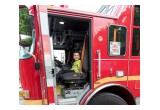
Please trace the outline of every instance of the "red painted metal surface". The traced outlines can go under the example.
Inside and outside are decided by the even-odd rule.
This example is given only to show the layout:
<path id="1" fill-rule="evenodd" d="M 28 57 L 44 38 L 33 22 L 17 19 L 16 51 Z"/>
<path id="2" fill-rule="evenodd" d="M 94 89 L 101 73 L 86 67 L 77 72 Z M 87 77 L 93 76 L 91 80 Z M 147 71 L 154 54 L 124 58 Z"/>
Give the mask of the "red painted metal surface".
<path id="1" fill-rule="evenodd" d="M 140 97 L 140 89 L 137 87 L 140 87 L 140 83 L 136 81 L 128 81 L 129 89 L 134 95 L 134 97 Z M 139 83 L 139 84 L 138 85 L 138 83 Z"/>
<path id="2" fill-rule="evenodd" d="M 30 58 L 22 60 L 19 60 L 19 65 L 20 77 L 21 85 L 24 91 L 25 90 L 29 90 L 30 94 L 30 98 L 27 100 L 38 100 L 42 98 L 41 94 L 41 90 L 40 75 L 40 71 L 39 71 L 34 68 L 34 61 L 33 57 Z M 38 61 L 43 61 L 43 59 L 41 60 L 39 59 L 41 54 L 39 52 L 40 48 L 37 44 L 40 38 L 38 37 L 37 37 L 39 34 L 37 19 L 35 8 L 35 6 L 32 6 L 29 10 L 33 13 L 30 13 L 34 15 L 34 22 L 36 31 L 36 42 L 34 51 L 34 55 L 36 56 Z M 44 66 L 40 65 L 42 67 L 41 70 L 42 70 L 43 67 Z M 43 71 L 41 71 L 42 73 L 43 73 Z M 43 62 L 42 63 L 43 65 Z"/>
<path id="3" fill-rule="evenodd" d="M 126 6 L 123 11 L 118 20 L 101 18 L 97 17 L 93 17 L 92 28 L 92 38 L 93 43 L 92 50 L 92 62 L 93 62 L 92 66 L 93 70 L 92 69 L 93 75 L 93 77 L 92 84 L 94 84 L 94 82 L 98 80 L 96 77 L 97 77 L 98 69 L 98 55 L 96 54 L 96 50 L 100 49 L 101 51 L 101 58 L 104 60 L 101 60 L 101 79 L 107 77 L 111 77 L 111 76 L 115 77 L 116 75 L 116 71 L 118 70 L 122 70 L 124 71 L 124 75 L 127 76 L 129 75 L 132 76 L 140 75 L 140 58 L 138 57 L 134 57 L 130 56 L 129 52 L 133 51 L 128 47 L 132 45 L 132 42 L 128 42 L 133 39 L 132 38 L 133 32 L 132 34 L 131 19 L 131 14 L 132 6 Z M 126 48 L 126 52 L 125 56 L 108 56 L 108 26 L 111 24 L 126 26 L 127 30 Z M 124 81 L 114 82 L 115 83 L 123 85 L 129 88 L 130 90 L 133 94 L 133 96 L 138 97 L 140 96 L 140 89 L 139 91 L 140 85 L 140 81 L 127 81 L 127 79 L 124 83 Z M 99 35 L 103 37 L 103 41 L 99 42 L 98 39 Z M 110 73 L 110 68 L 113 68 L 113 70 L 111 74 Z M 110 83 L 106 83 L 101 85 L 99 86 L 102 86 Z M 84 100 L 89 96 L 86 96 L 82 102 L 84 102 Z M 95 91 L 94 85 L 92 85 L 92 87 Z M 127 60 L 130 59 L 132 60 Z"/>
<path id="4" fill-rule="evenodd" d="M 54 103 L 54 94 L 53 87 L 47 87 L 48 95 L 48 99 L 49 103 Z"/>
<path id="5" fill-rule="evenodd" d="M 41 93 L 38 91 L 41 91 L 40 86 L 40 79 L 39 74 L 37 70 L 35 70 L 34 65 L 34 60 L 32 56 L 31 58 L 29 58 L 25 60 L 21 60 L 19 61 L 20 75 L 21 87 L 22 85 L 23 90 L 29 90 L 30 94 L 31 99 L 30 97 L 29 99 L 33 100 L 37 99 L 41 99 Z"/>
<path id="6" fill-rule="evenodd" d="M 47 8 L 45 5 L 39 5 L 38 8 L 39 6 L 39 10 L 37 11 L 47 13 L 46 7 Z"/>
<path id="7" fill-rule="evenodd" d="M 49 49 L 50 45 L 50 40 L 48 36 L 49 35 L 42 35 L 43 43 L 43 50 L 45 51 L 42 51 L 46 54 L 50 55 L 51 51 L 50 53 L 50 47 Z"/>
<path id="8" fill-rule="evenodd" d="M 123 70 L 125 76 L 131 76 L 140 75 L 140 57 L 135 57 L 131 56 L 132 49 L 131 44 L 132 46 L 132 37 L 133 33 L 131 25 L 131 16 L 132 18 L 134 17 L 130 15 L 133 13 L 132 8 L 132 6 L 125 6 L 121 15 L 119 19 L 114 19 L 96 16 L 89 14 L 82 14 L 74 12 L 69 12 L 61 10 L 53 10 L 49 9 L 48 11 L 50 14 L 54 14 L 82 18 L 91 19 L 92 41 L 92 48 L 91 46 L 92 52 L 92 82 L 91 80 L 92 85 L 91 89 L 82 100 L 80 104 L 84 104 L 85 101 L 96 88 L 94 88 L 94 84 L 97 80 L 96 75 L 97 77 L 98 69 L 98 57 L 96 51 L 96 50 L 100 49 L 101 51 L 101 79 L 107 77 L 115 77 L 116 75 L 116 71 L 121 70 Z M 40 99 L 41 95 L 40 76 L 38 76 L 38 74 L 37 70 L 34 69 L 34 62 L 33 58 L 29 58 L 31 59 L 24 60 L 20 60 L 20 74 L 22 87 L 25 89 L 30 90 L 31 94 L 31 99 Z M 112 24 L 125 26 L 127 29 L 126 49 L 126 53 L 125 56 L 109 56 L 108 53 L 108 26 Z M 44 53 L 45 50 L 47 54 L 47 49 L 43 50 L 43 47 L 46 48 L 47 44 L 42 46 L 42 42 L 46 43 L 42 41 L 42 37 L 40 29 L 39 31 L 40 25 L 39 16 L 36 12 L 35 15 L 34 13 L 35 17 L 36 41 L 35 54 L 38 59 L 39 62 L 41 62 L 41 69 L 39 72 L 39 74 L 41 74 L 45 77 Z M 140 95 L 140 81 L 127 81 L 129 82 L 125 81 L 114 82 L 125 86 L 129 88 L 135 97 L 139 97 Z M 55 95 L 53 94 L 55 93 L 52 94 L 51 88 L 48 88 L 48 94 L 49 102 L 53 102 L 53 100 L 49 98 Z M 99 36 L 102 36 L 103 40 L 100 42 L 98 39 Z M 110 67 L 114 70 L 110 73 Z M 44 12 L 43 8 L 42 11 Z M 100 85 L 101 86 L 105 84 Z M 107 84 L 109 83 L 104 83 Z"/>
<path id="9" fill-rule="evenodd" d="M 48 95 L 50 94 L 48 94 L 47 83 L 46 74 L 45 61 L 44 56 L 47 52 L 48 55 L 50 53 L 50 49 L 48 44 L 47 43 L 49 42 L 49 38 L 48 35 L 44 35 L 42 32 L 41 27 L 42 25 L 40 21 L 40 13 L 45 13 L 47 12 L 46 7 L 47 6 L 41 5 L 40 6 L 36 6 L 37 18 L 37 26 L 36 30 L 37 29 L 39 33 L 37 34 L 40 35 L 35 37 L 39 38 L 38 41 L 38 45 L 39 49 L 38 47 L 39 51 L 38 50 L 39 54 L 38 52 L 39 60 L 40 64 L 41 62 L 41 68 L 40 72 L 42 81 L 41 82 L 41 87 L 42 89 L 40 90 L 45 91 L 45 94 L 44 99 L 47 99 L 47 102 L 50 102 Z M 43 84 L 42 86 L 42 82 L 44 82 Z M 54 98 L 53 96 L 53 100 L 54 102 Z"/>
<path id="10" fill-rule="evenodd" d="M 128 74 L 128 64 L 129 52 L 128 47 L 130 32 L 130 7 L 127 8 L 126 7 L 122 14 L 118 20 L 109 19 L 101 18 L 94 17 L 93 20 L 93 27 L 92 31 L 93 43 L 93 51 L 92 55 L 93 61 L 94 62 L 93 65 L 93 83 L 98 80 L 97 79 L 96 76 L 97 76 L 98 68 L 97 66 L 98 60 L 94 60 L 97 59 L 98 59 L 98 57 L 96 53 L 96 50 L 100 49 L 101 51 L 101 59 L 104 59 L 102 60 L 101 61 L 101 78 L 104 78 L 110 76 L 116 76 L 116 71 L 121 70 L 125 71 L 124 72 L 124 75 L 127 76 Z M 127 28 L 127 32 L 126 47 L 126 52 L 125 56 L 109 56 L 108 53 L 108 29 L 111 24 L 119 25 L 124 26 Z M 103 40 L 104 41 L 99 41 L 98 38 L 100 36 L 102 36 Z M 112 73 L 110 72 L 110 68 L 112 68 Z"/>
<path id="11" fill-rule="evenodd" d="M 46 85 L 46 78 L 44 62 L 44 54 L 43 50 L 41 34 L 40 34 L 41 32 L 40 27 L 39 14 L 37 13 L 38 9 L 37 10 L 36 6 L 33 6 L 32 11 L 30 8 L 30 11 L 34 12 L 34 23 L 36 35 L 36 41 L 35 45 L 34 54 L 36 57 L 38 62 L 40 62 L 40 70 L 35 70 L 34 65 L 34 60 L 33 58 L 22 60 L 21 59 L 19 63 L 20 67 L 20 79 L 22 86 L 23 89 L 25 90 L 29 90 L 31 95 L 31 97 L 27 100 L 33 100 L 33 99 L 35 100 L 42 99 L 41 87 L 41 77 L 42 77 L 44 77 L 44 82 L 45 84 L 43 85 Z M 45 98 L 47 98 L 47 93 L 46 91 Z M 40 78 L 40 74 L 41 76 Z"/>
<path id="12" fill-rule="evenodd" d="M 140 30 L 140 26 L 134 26 L 134 6 L 132 6 L 131 13 L 131 27 L 130 42 L 131 40 L 130 44 L 132 45 L 129 45 L 130 50 L 130 54 L 129 67 L 129 76 L 131 75 L 135 76 L 133 75 L 139 75 L 140 77 L 140 56 L 132 56 L 132 50 L 133 36 L 133 29 L 135 28 L 139 28 Z M 128 87 L 133 93 L 135 97 L 140 97 L 140 80 L 136 81 L 129 81 L 128 83 Z"/>
<path id="13" fill-rule="evenodd" d="M 130 69 L 129 67 L 130 71 L 129 75 L 140 75 L 140 60 L 138 59 L 133 60 L 135 59 L 131 60 L 130 61 Z"/>

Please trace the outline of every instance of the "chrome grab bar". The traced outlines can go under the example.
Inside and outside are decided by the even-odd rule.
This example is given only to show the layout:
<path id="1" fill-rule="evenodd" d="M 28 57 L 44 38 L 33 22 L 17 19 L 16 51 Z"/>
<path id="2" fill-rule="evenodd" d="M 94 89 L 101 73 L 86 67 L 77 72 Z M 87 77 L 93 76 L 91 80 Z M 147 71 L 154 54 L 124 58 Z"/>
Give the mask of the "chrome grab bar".
<path id="1" fill-rule="evenodd" d="M 97 78 L 98 80 L 101 76 L 101 60 L 100 62 L 101 58 L 101 51 L 99 50 L 97 50 L 98 58 L 98 71 Z"/>

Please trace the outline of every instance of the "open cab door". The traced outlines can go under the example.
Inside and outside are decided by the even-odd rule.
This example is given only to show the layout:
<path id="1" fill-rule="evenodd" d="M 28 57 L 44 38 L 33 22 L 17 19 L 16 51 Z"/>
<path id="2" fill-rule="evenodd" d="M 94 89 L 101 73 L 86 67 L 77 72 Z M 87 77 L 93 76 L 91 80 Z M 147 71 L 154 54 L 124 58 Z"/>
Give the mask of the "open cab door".
<path id="1" fill-rule="evenodd" d="M 38 46 L 39 50 L 39 56 L 41 59 L 42 64 L 43 68 L 41 71 L 41 76 L 42 82 L 41 80 L 42 88 L 42 100 L 48 99 L 48 104 L 57 104 L 56 87 L 56 81 L 54 73 L 54 69 L 55 69 L 54 65 L 53 44 L 52 46 L 53 42 L 52 39 L 49 34 L 48 18 L 47 7 L 48 6 L 42 5 L 37 5 L 36 7 L 37 19 L 37 23 L 38 33 L 40 37 L 39 38 L 39 42 L 37 46 Z"/>

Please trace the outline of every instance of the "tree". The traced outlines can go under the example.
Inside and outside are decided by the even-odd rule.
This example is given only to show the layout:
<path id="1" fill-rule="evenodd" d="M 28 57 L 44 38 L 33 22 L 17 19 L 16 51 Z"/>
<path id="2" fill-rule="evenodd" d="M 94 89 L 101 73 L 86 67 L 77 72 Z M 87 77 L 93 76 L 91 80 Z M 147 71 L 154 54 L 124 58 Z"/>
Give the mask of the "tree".
<path id="1" fill-rule="evenodd" d="M 31 36 L 32 35 L 31 32 L 31 25 L 29 13 L 27 8 L 20 8 L 19 13 L 19 33 L 22 34 Z"/>
<path id="2" fill-rule="evenodd" d="M 24 39 L 22 39 L 21 43 L 22 41 L 22 43 L 30 46 L 32 43 L 32 37 L 27 37 Z"/>

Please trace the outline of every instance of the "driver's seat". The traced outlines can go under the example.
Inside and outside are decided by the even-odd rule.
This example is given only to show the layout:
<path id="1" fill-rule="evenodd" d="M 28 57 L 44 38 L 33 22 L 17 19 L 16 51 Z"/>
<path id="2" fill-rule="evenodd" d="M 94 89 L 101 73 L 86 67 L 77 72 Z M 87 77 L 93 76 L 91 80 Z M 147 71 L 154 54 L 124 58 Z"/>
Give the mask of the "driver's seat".
<path id="1" fill-rule="evenodd" d="M 71 73 L 67 73 L 60 76 L 61 80 L 61 83 L 64 84 L 65 84 L 69 87 L 75 87 L 83 85 L 85 82 L 86 84 L 86 74 L 85 73 L 79 74 L 81 73 L 69 72 Z"/>
<path id="2" fill-rule="evenodd" d="M 84 52 L 84 59 L 82 63 L 82 72 L 83 70 L 82 74 L 80 73 L 72 72 L 64 74 L 63 73 L 60 77 L 62 85 L 63 84 L 64 84 L 69 88 L 74 88 L 83 86 L 86 82 L 86 80 L 88 69 L 88 43 L 87 43 L 86 44 L 86 48 Z M 87 40 L 86 38 L 86 43 L 87 41 Z"/>

